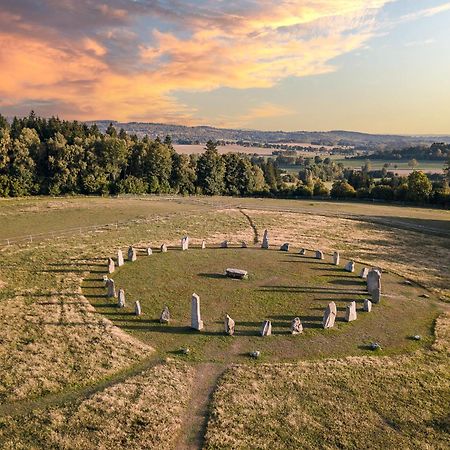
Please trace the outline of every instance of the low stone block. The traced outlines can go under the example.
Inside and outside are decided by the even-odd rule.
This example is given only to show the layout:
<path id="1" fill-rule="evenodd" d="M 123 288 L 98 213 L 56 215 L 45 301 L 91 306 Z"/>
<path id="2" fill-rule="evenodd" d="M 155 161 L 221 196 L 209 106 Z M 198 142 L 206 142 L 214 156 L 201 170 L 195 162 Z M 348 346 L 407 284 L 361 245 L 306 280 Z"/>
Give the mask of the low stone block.
<path id="1" fill-rule="evenodd" d="M 171 317 L 170 316 L 170 312 L 168 306 L 165 306 L 162 312 L 161 311 L 160 319 L 160 323 L 169 323 Z"/>
<path id="2" fill-rule="evenodd" d="M 305 250 L 304 248 L 300 250 L 299 253 L 301 255 L 305 255 L 306 253 L 306 248 Z"/>
<path id="3" fill-rule="evenodd" d="M 361 270 L 360 274 L 360 278 L 365 279 L 367 279 L 368 274 L 369 270 L 367 267 L 365 267 Z"/>
<path id="4" fill-rule="evenodd" d="M 357 319 L 356 304 L 356 302 L 354 301 L 352 302 L 346 306 L 345 319 L 348 323 Z"/>
<path id="5" fill-rule="evenodd" d="M 363 310 L 366 312 L 371 312 L 372 308 L 372 304 L 371 300 L 367 299 L 364 300 Z"/>
<path id="6" fill-rule="evenodd" d="M 284 243 L 282 246 L 281 244 L 280 251 L 283 251 L 288 252 L 289 250 L 290 244 L 288 243 Z"/>
<path id="7" fill-rule="evenodd" d="M 291 323 L 291 334 L 296 335 L 301 334 L 303 331 L 303 327 L 301 321 L 299 317 L 297 317 L 293 319 Z"/>
<path id="8" fill-rule="evenodd" d="M 228 241 L 224 240 L 226 241 L 221 242 L 220 247 L 221 248 L 228 248 Z"/>
<path id="9" fill-rule="evenodd" d="M 344 270 L 348 272 L 353 273 L 355 269 L 355 265 L 354 261 L 350 261 L 345 265 Z"/>
<path id="10" fill-rule="evenodd" d="M 319 250 L 317 250 L 315 254 L 315 258 L 321 260 L 325 259 L 324 258 L 323 252 Z"/>
<path id="11" fill-rule="evenodd" d="M 237 279 L 247 279 L 248 277 L 248 272 L 244 270 L 232 268 L 227 268 L 225 273 L 227 277 Z"/>

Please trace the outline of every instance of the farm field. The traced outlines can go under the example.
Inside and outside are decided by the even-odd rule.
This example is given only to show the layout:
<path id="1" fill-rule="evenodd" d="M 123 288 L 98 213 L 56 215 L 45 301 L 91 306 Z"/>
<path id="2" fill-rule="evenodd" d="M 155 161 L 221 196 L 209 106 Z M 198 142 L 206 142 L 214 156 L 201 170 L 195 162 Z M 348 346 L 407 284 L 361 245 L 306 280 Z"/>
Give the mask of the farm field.
<path id="1" fill-rule="evenodd" d="M 387 170 L 404 176 L 409 174 L 413 169 L 408 165 L 408 161 L 388 160 L 369 160 L 370 164 L 371 170 L 381 170 L 386 162 L 389 166 Z M 415 168 L 415 170 L 420 170 L 426 173 L 443 173 L 445 165 L 445 161 L 440 161 L 418 160 L 418 164 Z M 342 163 L 347 168 L 359 168 L 365 164 L 366 159 L 351 159 L 333 158 L 336 163 Z"/>
<path id="2" fill-rule="evenodd" d="M 247 147 L 234 144 L 223 146 L 218 146 L 218 150 L 220 154 L 230 153 L 234 153 L 257 154 L 263 156 L 271 156 L 274 149 L 269 148 L 257 147 Z M 174 144 L 173 146 L 175 150 L 179 153 L 184 154 L 199 154 L 205 152 L 205 145 L 192 145 Z"/>
<path id="3" fill-rule="evenodd" d="M 446 401 L 449 395 L 450 261 L 449 211 L 377 204 L 212 197 L 146 197 L 112 198 L 31 198 L 0 201 L 1 240 L 42 233 L 36 239 L 1 245 L 0 278 L 1 335 L 0 356 L 0 449 L 172 448 L 336 448 L 383 447 L 416 448 L 447 448 Z M 107 257 L 114 257 L 120 247 L 125 252 L 130 244 L 139 249 L 137 262 L 127 262 L 110 276 L 127 294 L 127 307 L 120 311 L 106 295 L 103 283 Z M 364 266 L 383 268 L 383 299 L 369 314 L 361 311 L 361 301 L 368 296 L 358 272 Z M 199 333 L 189 330 L 191 293 L 200 294 L 205 331 Z M 330 300 L 338 304 L 338 318 L 333 330 L 321 329 L 322 311 Z M 249 280 L 237 281 L 223 278 L 223 270 L 230 265 L 249 270 Z M 358 317 L 354 323 L 343 322 L 344 307 L 351 300 L 357 301 Z M 236 322 L 236 336 L 223 335 L 223 315 L 227 312 Z M 303 335 L 289 335 L 290 320 L 298 315 L 304 323 Z M 272 319 L 273 335 L 265 338 L 256 335 L 264 319 Z M 166 303 L 174 319 L 167 325 L 159 325 L 158 316 Z M 259 249 L 264 229 L 269 229 L 271 251 Z M 188 252 L 179 251 L 179 239 L 186 234 L 192 239 Z M 350 259 L 357 261 L 355 274 L 342 271 L 343 264 Z M 341 254 L 341 267 L 332 266 L 330 254 L 337 249 Z M 139 298 L 144 315 L 133 316 L 133 304 Z M 314 248 L 327 253 L 324 262 L 312 258 Z M 376 340 L 383 349 L 372 353 L 367 345 Z M 287 254 L 277 250 L 285 241 L 293 245 Z M 223 239 L 231 242 L 229 249 L 216 248 Z M 261 350 L 260 359 L 249 358 L 249 351 Z M 164 241 L 170 247 L 164 255 L 157 250 Z M 143 249 L 151 246 L 154 255 L 144 256 Z M 197 248 L 203 238 L 207 241 L 207 250 Z M 305 257 L 298 254 L 299 248 L 309 249 Z M 249 249 L 239 248 L 241 241 L 247 241 Z M 190 348 L 187 356 L 179 348 Z"/>

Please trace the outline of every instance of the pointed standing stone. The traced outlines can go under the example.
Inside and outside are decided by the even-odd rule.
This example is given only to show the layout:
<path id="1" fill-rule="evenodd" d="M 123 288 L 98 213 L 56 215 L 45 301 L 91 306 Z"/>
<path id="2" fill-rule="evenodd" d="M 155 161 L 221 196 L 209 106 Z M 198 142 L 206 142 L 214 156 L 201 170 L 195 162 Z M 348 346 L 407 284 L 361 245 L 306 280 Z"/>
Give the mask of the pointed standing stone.
<path id="1" fill-rule="evenodd" d="M 109 298 L 113 298 L 117 296 L 115 287 L 115 283 L 114 280 L 109 278 L 106 283 L 107 293 L 107 297 Z"/>
<path id="2" fill-rule="evenodd" d="M 365 279 L 367 278 L 369 270 L 367 267 L 365 267 L 361 270 L 360 274 L 360 278 Z"/>
<path id="3" fill-rule="evenodd" d="M 290 245 L 289 243 L 285 243 L 280 247 L 280 251 L 283 251 L 288 252 L 289 250 Z"/>
<path id="4" fill-rule="evenodd" d="M 345 265 L 344 269 L 345 271 L 353 273 L 354 271 L 355 265 L 354 261 L 350 261 Z"/>
<path id="5" fill-rule="evenodd" d="M 114 272 L 115 270 L 115 264 L 113 259 L 112 258 L 108 258 L 108 273 L 110 274 Z"/>
<path id="6" fill-rule="evenodd" d="M 270 336 L 272 333 L 272 328 L 271 321 L 267 320 L 263 322 L 260 334 L 262 335 L 260 336 Z"/>
<path id="7" fill-rule="evenodd" d="M 354 301 L 352 302 L 346 306 L 345 319 L 348 323 L 357 319 L 356 306 L 356 302 Z"/>
<path id="8" fill-rule="evenodd" d="M 299 253 L 301 255 L 305 255 L 306 253 L 306 248 L 305 250 L 304 248 L 300 250 Z"/>
<path id="9" fill-rule="evenodd" d="M 330 302 L 324 312 L 323 321 L 323 328 L 325 329 L 333 327 L 336 319 L 337 311 L 336 305 L 334 302 Z"/>
<path id="10" fill-rule="evenodd" d="M 160 323 L 169 323 L 170 319 L 170 312 L 168 306 L 165 306 L 162 312 L 161 311 L 160 319 Z"/>
<path id="11" fill-rule="evenodd" d="M 202 251 L 204 249 L 206 249 L 206 241 L 204 240 L 202 240 L 201 247 Z"/>
<path id="12" fill-rule="evenodd" d="M 191 304 L 191 327 L 199 331 L 203 329 L 204 327 L 203 321 L 201 320 L 200 307 L 200 298 L 197 294 L 193 293 L 192 295 Z"/>
<path id="13" fill-rule="evenodd" d="M 372 307 L 372 303 L 371 300 L 367 299 L 365 299 L 364 302 L 363 310 L 366 312 L 371 312 Z"/>
<path id="14" fill-rule="evenodd" d="M 220 248 L 228 248 L 228 241 L 226 240 L 224 241 L 220 244 Z"/>
<path id="15" fill-rule="evenodd" d="M 269 236 L 267 228 L 264 232 L 263 239 L 262 243 L 261 248 L 265 249 L 269 249 Z"/>
<path id="16" fill-rule="evenodd" d="M 186 236 L 181 239 L 181 247 L 182 251 L 184 251 L 188 250 L 189 246 L 189 238 L 190 237 Z"/>
<path id="17" fill-rule="evenodd" d="M 226 334 L 231 336 L 234 335 L 235 329 L 235 321 L 227 314 L 225 317 L 224 326 L 225 324 L 225 332 Z"/>
<path id="18" fill-rule="evenodd" d="M 167 250 L 167 245 L 164 243 L 163 243 L 160 248 L 160 251 L 163 253 L 167 252 L 168 248 Z"/>
<path id="19" fill-rule="evenodd" d="M 340 261 L 340 256 L 339 252 L 335 251 L 333 255 L 333 264 L 335 265 L 339 265 Z"/>
<path id="20" fill-rule="evenodd" d="M 295 335 L 300 334 L 303 332 L 303 327 L 301 321 L 299 317 L 297 317 L 293 319 L 291 323 L 291 334 Z"/>
<path id="21" fill-rule="evenodd" d="M 135 314 L 136 316 L 140 316 L 142 313 L 141 306 L 139 301 L 135 301 Z"/>
<path id="22" fill-rule="evenodd" d="M 136 261 L 137 257 L 136 249 L 134 249 L 131 245 L 128 250 L 128 260 L 132 262 Z"/>
<path id="23" fill-rule="evenodd" d="M 241 244 L 241 248 L 247 248 L 248 247 L 246 242 L 244 241 L 242 241 Z"/>
<path id="24" fill-rule="evenodd" d="M 147 256 L 151 256 L 153 253 L 151 247 L 147 247 L 146 252 Z"/>
<path id="25" fill-rule="evenodd" d="M 123 308 L 126 306 L 125 297 L 125 293 L 124 289 L 119 289 L 118 296 L 118 306 L 119 308 Z"/>
<path id="26" fill-rule="evenodd" d="M 119 249 L 117 253 L 117 263 L 118 267 L 120 267 L 124 265 L 124 259 L 122 250 Z"/>
<path id="27" fill-rule="evenodd" d="M 315 256 L 316 259 L 323 260 L 324 258 L 323 252 L 319 250 L 317 250 Z"/>

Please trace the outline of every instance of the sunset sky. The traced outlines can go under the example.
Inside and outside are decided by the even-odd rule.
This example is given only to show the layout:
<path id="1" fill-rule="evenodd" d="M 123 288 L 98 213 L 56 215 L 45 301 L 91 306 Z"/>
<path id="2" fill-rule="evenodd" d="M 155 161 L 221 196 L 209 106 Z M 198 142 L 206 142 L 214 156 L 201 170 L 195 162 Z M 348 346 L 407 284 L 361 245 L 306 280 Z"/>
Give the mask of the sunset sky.
<path id="1" fill-rule="evenodd" d="M 85 120 L 107 119 L 279 130 L 321 130 L 342 129 L 381 133 L 450 133 L 450 2 L 433 0 L 242 0 L 114 0 L 106 2 L 90 0 L 0 0 L 0 113 L 7 116 L 27 114 L 32 108 L 39 115 Z"/>

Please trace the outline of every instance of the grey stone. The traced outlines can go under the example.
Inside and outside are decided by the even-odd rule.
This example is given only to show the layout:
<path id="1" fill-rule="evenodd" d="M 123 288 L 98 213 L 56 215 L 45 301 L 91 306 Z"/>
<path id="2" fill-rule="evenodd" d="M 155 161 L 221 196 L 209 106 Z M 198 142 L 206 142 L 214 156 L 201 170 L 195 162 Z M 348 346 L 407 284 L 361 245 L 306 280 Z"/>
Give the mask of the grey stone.
<path id="1" fill-rule="evenodd" d="M 417 341 L 421 340 L 421 336 L 419 335 L 415 335 L 414 334 L 413 339 Z"/>
<path id="2" fill-rule="evenodd" d="M 225 273 L 227 277 L 238 279 L 247 279 L 248 277 L 248 272 L 244 270 L 232 268 L 227 268 Z"/>
<path id="3" fill-rule="evenodd" d="M 360 273 L 360 278 L 365 279 L 367 279 L 368 274 L 369 270 L 367 267 L 366 267 L 362 268 L 362 269 Z"/>
<path id="4" fill-rule="evenodd" d="M 160 323 L 169 323 L 170 319 L 170 312 L 168 306 L 165 306 L 162 312 L 161 311 L 160 319 Z"/>
<path id="5" fill-rule="evenodd" d="M 350 261 L 345 265 L 344 269 L 345 271 L 353 273 L 355 269 L 355 265 L 354 261 Z"/>
<path id="6" fill-rule="evenodd" d="M 319 250 L 317 250 L 315 254 L 315 258 L 321 260 L 325 259 L 324 258 L 323 252 Z"/>
<path id="7" fill-rule="evenodd" d="M 124 289 L 119 289 L 118 296 L 118 307 L 120 308 L 124 308 L 126 305 L 125 297 L 125 293 Z"/>
<path id="8" fill-rule="evenodd" d="M 242 241 L 241 244 L 241 248 L 247 248 L 248 247 L 246 242 L 244 241 Z"/>
<path id="9" fill-rule="evenodd" d="M 412 282 L 408 280 L 404 280 L 403 284 L 410 286 L 414 285 L 413 284 Z"/>
<path id="10" fill-rule="evenodd" d="M 206 241 L 204 240 L 202 240 L 201 247 L 201 249 L 206 249 Z"/>
<path id="11" fill-rule="evenodd" d="M 227 314 L 224 321 L 225 331 L 226 334 L 231 336 L 234 335 L 235 329 L 235 321 Z"/>
<path id="12" fill-rule="evenodd" d="M 113 259 L 112 258 L 108 258 L 108 273 L 110 274 L 114 272 L 115 270 L 115 263 Z"/>
<path id="13" fill-rule="evenodd" d="M 117 253 L 117 263 L 118 267 L 120 267 L 124 265 L 124 259 L 122 250 L 119 249 Z"/>
<path id="14" fill-rule="evenodd" d="M 271 321 L 267 320 L 263 322 L 262 327 L 260 332 L 261 336 L 270 336 L 272 333 L 272 328 Z"/>
<path id="15" fill-rule="evenodd" d="M 323 321 L 322 325 L 324 329 L 330 328 L 334 326 L 335 321 L 337 313 L 337 310 L 336 305 L 334 302 L 330 302 L 324 312 Z"/>
<path id="16" fill-rule="evenodd" d="M 184 236 L 181 240 L 181 247 L 182 251 L 184 251 L 188 250 L 189 246 L 189 238 L 188 236 Z"/>
<path id="17" fill-rule="evenodd" d="M 357 319 L 356 304 L 355 300 L 354 302 L 353 300 L 351 303 L 346 306 L 345 317 L 345 319 L 348 323 Z"/>
<path id="18" fill-rule="evenodd" d="M 249 355 L 250 357 L 258 359 L 261 355 L 261 352 L 259 351 L 253 351 L 249 353 Z"/>
<path id="19" fill-rule="evenodd" d="M 381 298 L 381 291 L 380 289 L 376 289 L 371 292 L 371 295 L 372 303 L 374 303 L 376 304 L 380 302 Z"/>
<path id="20" fill-rule="evenodd" d="M 364 301 L 363 310 L 366 312 L 371 312 L 372 308 L 372 301 L 369 299 L 365 299 Z"/>
<path id="21" fill-rule="evenodd" d="M 108 278 L 107 282 L 106 283 L 107 293 L 107 297 L 110 298 L 114 298 L 117 296 L 115 287 L 115 283 L 113 279 Z"/>
<path id="22" fill-rule="evenodd" d="M 143 313 L 142 312 L 141 306 L 139 301 L 135 301 L 135 315 L 139 316 Z"/>
<path id="23" fill-rule="evenodd" d="M 280 251 L 283 251 L 288 252 L 289 250 L 290 244 L 288 243 L 284 243 L 282 246 L 281 244 Z"/>
<path id="24" fill-rule="evenodd" d="M 197 294 L 193 293 L 192 295 L 191 302 L 191 327 L 199 331 L 203 329 L 204 327 L 203 321 L 201 320 L 200 307 L 200 298 Z"/>
<path id="25" fill-rule="evenodd" d="M 160 250 L 163 254 L 164 253 L 168 251 L 167 245 L 164 243 L 163 243 L 160 248 Z"/>
<path id="26" fill-rule="evenodd" d="M 221 241 L 220 248 L 228 248 L 228 241 L 226 240 L 222 242 Z"/>
<path id="27" fill-rule="evenodd" d="M 269 236 L 267 228 L 264 232 L 261 248 L 265 249 L 269 249 Z"/>
<path id="28" fill-rule="evenodd" d="M 304 248 L 300 250 L 299 253 L 301 255 L 305 255 L 306 253 L 306 248 L 305 250 Z"/>
<path id="29" fill-rule="evenodd" d="M 431 297 L 429 295 L 424 293 L 425 294 L 421 294 L 420 297 L 424 298 L 428 298 L 427 299 Z"/>
<path id="30" fill-rule="evenodd" d="M 376 342 L 372 342 L 369 346 L 370 350 L 374 351 L 381 350 L 381 346 L 380 344 Z"/>
<path id="31" fill-rule="evenodd" d="M 335 251 L 333 255 L 333 264 L 335 265 L 339 265 L 340 263 L 340 256 L 339 252 Z"/>
<path id="32" fill-rule="evenodd" d="M 103 278 L 104 286 L 107 286 L 107 283 L 109 279 L 108 275 L 103 275 Z"/>
<path id="33" fill-rule="evenodd" d="M 146 252 L 147 256 L 151 256 L 153 253 L 152 249 L 151 247 L 147 247 Z"/>
<path id="34" fill-rule="evenodd" d="M 303 327 L 301 321 L 299 317 L 297 317 L 293 319 L 291 323 L 291 334 L 295 335 L 300 334 L 303 332 Z"/>
<path id="35" fill-rule="evenodd" d="M 381 299 L 381 272 L 377 269 L 373 269 L 368 272 L 367 279 L 367 289 L 372 298 L 372 303 L 379 303 Z"/>
<path id="36" fill-rule="evenodd" d="M 131 245 L 128 250 L 128 260 L 132 262 L 136 261 L 137 257 L 136 249 L 134 249 Z"/>
<path id="37" fill-rule="evenodd" d="M 190 349 L 188 348 L 181 348 L 180 350 L 180 354 L 181 353 L 185 355 L 191 354 L 190 353 Z"/>

